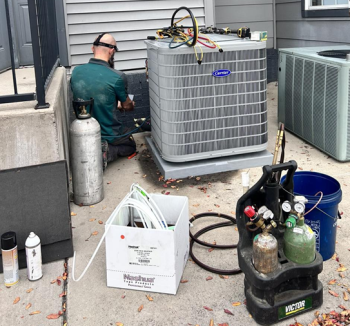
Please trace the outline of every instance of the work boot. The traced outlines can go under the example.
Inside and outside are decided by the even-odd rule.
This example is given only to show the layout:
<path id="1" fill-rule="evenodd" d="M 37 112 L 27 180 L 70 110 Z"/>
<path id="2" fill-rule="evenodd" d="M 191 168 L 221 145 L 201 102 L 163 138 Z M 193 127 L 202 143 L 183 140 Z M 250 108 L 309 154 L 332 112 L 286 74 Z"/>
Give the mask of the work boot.
<path id="1" fill-rule="evenodd" d="M 101 142 L 102 154 L 102 161 L 103 171 L 105 171 L 107 166 L 108 154 L 108 142 L 106 140 L 102 140 Z"/>

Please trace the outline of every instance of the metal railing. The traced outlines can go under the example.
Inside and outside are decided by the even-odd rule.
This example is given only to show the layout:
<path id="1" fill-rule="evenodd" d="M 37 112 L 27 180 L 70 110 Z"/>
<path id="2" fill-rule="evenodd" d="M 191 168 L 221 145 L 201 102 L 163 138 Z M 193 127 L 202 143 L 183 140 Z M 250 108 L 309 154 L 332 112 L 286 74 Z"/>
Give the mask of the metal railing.
<path id="1" fill-rule="evenodd" d="M 30 23 L 35 74 L 36 84 L 36 93 L 18 94 L 15 70 L 15 66 L 13 48 L 13 40 L 11 31 L 11 27 L 9 11 L 8 0 L 5 0 L 5 4 L 11 60 L 11 64 L 14 89 L 14 94 L 4 96 L 0 96 L 0 103 L 7 103 L 16 102 L 37 100 L 36 109 L 48 108 L 50 104 L 45 102 L 45 92 L 50 82 L 54 72 L 59 63 L 59 56 L 58 37 L 56 19 L 56 15 L 55 0 L 28 0 L 29 17 Z"/>

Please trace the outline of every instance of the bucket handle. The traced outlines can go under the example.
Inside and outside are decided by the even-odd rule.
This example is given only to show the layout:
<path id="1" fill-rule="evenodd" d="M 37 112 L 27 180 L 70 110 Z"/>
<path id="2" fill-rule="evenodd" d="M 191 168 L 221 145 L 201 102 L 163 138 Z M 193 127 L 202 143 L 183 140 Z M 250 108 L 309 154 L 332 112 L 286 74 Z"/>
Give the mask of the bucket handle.
<path id="1" fill-rule="evenodd" d="M 342 219 L 340 212 L 338 210 L 338 219 Z"/>

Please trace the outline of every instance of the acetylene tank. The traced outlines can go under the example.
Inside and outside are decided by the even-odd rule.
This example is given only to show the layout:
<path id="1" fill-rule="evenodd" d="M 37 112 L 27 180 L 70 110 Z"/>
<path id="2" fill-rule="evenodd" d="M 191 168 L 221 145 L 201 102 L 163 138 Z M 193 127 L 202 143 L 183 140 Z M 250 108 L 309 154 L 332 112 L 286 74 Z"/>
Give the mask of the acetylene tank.
<path id="1" fill-rule="evenodd" d="M 256 235 L 253 241 L 253 255 L 252 260 L 253 264 L 257 271 L 261 273 L 266 274 L 270 273 L 276 270 L 278 266 L 278 244 L 276 238 L 268 232 L 263 232 L 257 235 Z"/>
<path id="2" fill-rule="evenodd" d="M 89 101 L 73 101 L 73 105 L 77 119 L 72 122 L 70 129 L 71 168 L 72 172 L 73 189 L 74 195 L 74 203 L 78 205 L 91 205 L 97 203 L 104 199 L 103 184 L 103 167 L 102 160 L 101 137 L 100 126 L 96 119 L 91 116 L 93 105 L 93 99 Z M 86 105 L 90 105 L 90 113 L 86 112 Z"/>
<path id="3" fill-rule="evenodd" d="M 277 227 L 276 223 L 273 220 L 273 213 L 264 206 L 260 208 L 257 213 L 252 206 L 247 206 L 244 211 L 245 215 L 250 219 L 250 223 L 247 223 L 247 227 L 250 224 L 255 224 L 257 228 L 263 229 L 263 232 L 255 236 L 253 240 L 253 245 L 252 262 L 256 270 L 261 273 L 266 274 L 270 273 L 276 270 L 278 266 L 278 243 L 276 239 L 272 234 L 268 233 L 272 228 Z"/>

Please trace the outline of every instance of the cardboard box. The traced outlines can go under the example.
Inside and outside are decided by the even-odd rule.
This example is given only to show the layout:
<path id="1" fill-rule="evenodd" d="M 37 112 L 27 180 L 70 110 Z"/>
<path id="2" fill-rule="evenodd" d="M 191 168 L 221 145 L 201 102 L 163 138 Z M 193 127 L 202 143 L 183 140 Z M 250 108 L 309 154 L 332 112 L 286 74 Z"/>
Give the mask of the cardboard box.
<path id="1" fill-rule="evenodd" d="M 189 249 L 189 215 L 188 198 L 183 196 L 174 196 L 151 194 L 152 198 L 158 206 L 167 221 L 168 225 L 175 225 L 174 230 L 161 230 L 130 227 L 117 225 L 117 218 L 110 227 L 106 237 L 106 254 L 107 276 L 107 286 L 143 291 L 176 294 L 188 257 Z M 110 221 L 108 220 L 106 228 Z"/>

